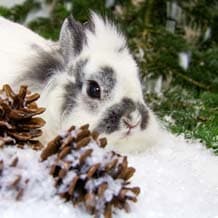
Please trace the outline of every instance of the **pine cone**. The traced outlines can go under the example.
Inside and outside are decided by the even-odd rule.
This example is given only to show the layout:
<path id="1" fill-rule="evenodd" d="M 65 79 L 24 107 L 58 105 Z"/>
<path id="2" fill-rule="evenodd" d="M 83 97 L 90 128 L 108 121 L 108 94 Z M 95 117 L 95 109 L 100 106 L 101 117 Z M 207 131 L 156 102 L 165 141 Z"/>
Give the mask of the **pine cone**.
<path id="1" fill-rule="evenodd" d="M 41 154 L 41 160 L 47 160 L 50 170 L 50 174 L 54 177 L 57 193 L 68 201 L 72 201 L 74 205 L 78 204 L 84 206 L 89 213 L 99 217 L 103 214 L 105 218 L 109 218 L 112 217 L 113 206 L 122 209 L 129 210 L 129 201 L 137 202 L 137 196 L 140 192 L 139 187 L 129 187 L 130 182 L 128 181 L 134 173 L 135 169 L 131 167 L 128 167 L 127 156 L 122 156 L 114 152 L 103 149 L 106 146 L 107 142 L 105 138 L 99 138 L 98 133 L 94 132 L 91 133 L 88 129 L 88 124 L 77 129 L 75 127 L 71 127 L 68 131 L 58 136 L 48 144 Z"/>
<path id="2" fill-rule="evenodd" d="M 44 112 L 46 110 L 43 108 L 39 108 L 35 102 L 40 96 L 38 93 L 32 94 L 28 91 L 27 86 L 21 86 L 18 94 L 14 93 L 9 85 L 4 85 L 2 90 L 0 90 L 0 148 L 7 144 L 13 145 L 17 145 L 22 147 L 26 144 L 30 146 L 34 149 L 42 149 L 42 144 L 37 140 L 34 139 L 42 134 L 42 130 L 40 128 L 46 123 L 43 119 L 35 116 Z"/>

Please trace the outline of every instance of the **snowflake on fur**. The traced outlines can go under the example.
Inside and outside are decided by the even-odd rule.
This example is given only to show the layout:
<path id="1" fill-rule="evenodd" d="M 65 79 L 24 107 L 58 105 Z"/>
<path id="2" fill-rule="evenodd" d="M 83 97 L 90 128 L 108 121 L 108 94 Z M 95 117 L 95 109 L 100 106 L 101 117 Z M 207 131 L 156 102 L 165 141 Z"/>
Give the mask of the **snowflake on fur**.
<path id="1" fill-rule="evenodd" d="M 50 142 L 41 155 L 41 159 L 47 161 L 50 167 L 50 174 L 54 177 L 57 193 L 68 201 L 72 201 L 74 205 L 79 205 L 86 208 L 89 213 L 99 217 L 102 215 L 106 218 L 112 217 L 113 208 L 126 209 L 124 210 L 129 211 L 129 201 L 137 202 L 137 196 L 140 192 L 139 187 L 129 187 L 130 182 L 128 181 L 134 173 L 135 169 L 131 167 L 128 167 L 127 156 L 122 156 L 114 152 L 103 149 L 106 146 L 107 142 L 105 138 L 99 138 L 98 133 L 89 131 L 88 124 L 79 128 L 72 127 L 67 131 Z"/>

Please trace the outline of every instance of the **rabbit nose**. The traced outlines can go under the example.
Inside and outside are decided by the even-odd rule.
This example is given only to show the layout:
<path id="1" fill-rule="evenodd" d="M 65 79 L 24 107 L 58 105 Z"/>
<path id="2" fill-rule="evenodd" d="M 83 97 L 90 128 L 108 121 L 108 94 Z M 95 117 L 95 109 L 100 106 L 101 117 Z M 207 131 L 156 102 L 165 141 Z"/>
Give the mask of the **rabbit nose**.
<path id="1" fill-rule="evenodd" d="M 123 121 L 126 126 L 131 129 L 137 127 L 139 124 L 141 119 L 141 115 L 140 115 L 139 111 L 136 110 L 136 111 L 130 113 L 125 116 L 124 115 Z"/>

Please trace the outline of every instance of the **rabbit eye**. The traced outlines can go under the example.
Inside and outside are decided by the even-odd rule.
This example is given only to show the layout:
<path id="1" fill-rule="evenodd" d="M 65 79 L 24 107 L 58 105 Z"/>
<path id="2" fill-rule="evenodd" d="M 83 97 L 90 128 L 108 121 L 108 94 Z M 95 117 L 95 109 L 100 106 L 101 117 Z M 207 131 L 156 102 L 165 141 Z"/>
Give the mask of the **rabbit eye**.
<path id="1" fill-rule="evenodd" d="M 100 95 L 101 93 L 99 84 L 95 81 L 90 80 L 89 82 L 88 80 L 87 92 L 88 96 L 92 98 L 99 99 L 100 99 Z"/>

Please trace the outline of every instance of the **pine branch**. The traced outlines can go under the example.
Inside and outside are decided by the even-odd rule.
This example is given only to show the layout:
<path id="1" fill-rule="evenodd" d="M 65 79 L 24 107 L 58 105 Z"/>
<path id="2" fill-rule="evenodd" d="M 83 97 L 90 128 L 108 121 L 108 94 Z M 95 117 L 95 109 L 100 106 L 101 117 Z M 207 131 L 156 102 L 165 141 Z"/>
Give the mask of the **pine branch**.
<path id="1" fill-rule="evenodd" d="M 191 78 L 177 71 L 174 71 L 174 73 L 175 73 L 182 78 L 188 82 L 194 85 L 195 86 L 196 86 L 203 89 L 207 91 L 210 91 L 210 86 L 208 86 L 195 80 L 194 80 Z"/>
<path id="2" fill-rule="evenodd" d="M 152 22 L 151 23 L 151 18 L 154 2 L 154 0 L 147 0 L 144 7 L 145 11 L 144 22 L 145 26 L 150 26 Z"/>

